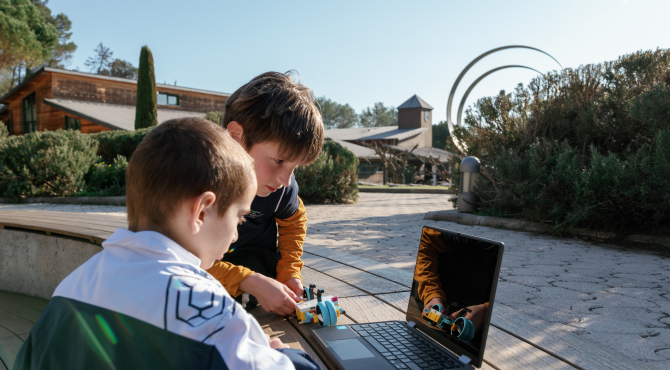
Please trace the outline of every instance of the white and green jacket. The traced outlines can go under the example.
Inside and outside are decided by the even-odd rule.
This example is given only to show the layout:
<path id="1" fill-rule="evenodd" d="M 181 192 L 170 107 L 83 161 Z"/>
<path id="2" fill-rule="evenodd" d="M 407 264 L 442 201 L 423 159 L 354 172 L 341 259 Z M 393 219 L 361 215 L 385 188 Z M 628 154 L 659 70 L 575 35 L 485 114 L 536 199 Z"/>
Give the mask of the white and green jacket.
<path id="1" fill-rule="evenodd" d="M 293 369 L 294 365 L 287 356 L 270 347 L 262 329 L 254 318 L 232 299 L 221 284 L 200 267 L 200 260 L 167 237 L 155 232 L 134 232 L 119 228 L 103 245 L 104 249 L 69 275 L 61 283 L 18 354 L 14 369 L 266 369 Z"/>

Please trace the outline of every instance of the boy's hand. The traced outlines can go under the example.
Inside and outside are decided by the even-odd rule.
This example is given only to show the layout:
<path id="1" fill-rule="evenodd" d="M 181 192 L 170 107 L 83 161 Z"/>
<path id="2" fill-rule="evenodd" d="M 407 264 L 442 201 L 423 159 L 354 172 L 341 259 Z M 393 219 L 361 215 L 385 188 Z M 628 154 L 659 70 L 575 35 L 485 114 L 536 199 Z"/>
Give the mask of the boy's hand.
<path id="1" fill-rule="evenodd" d="M 295 309 L 295 303 L 300 301 L 293 291 L 284 285 L 271 278 L 266 277 L 258 273 L 254 273 L 238 285 L 240 289 L 252 295 L 258 300 L 260 305 L 268 312 L 273 312 L 282 316 L 291 314 Z"/>
<path id="2" fill-rule="evenodd" d="M 443 306 L 444 308 L 444 303 L 442 299 L 440 297 L 436 297 L 434 298 L 433 298 L 426 304 L 422 313 L 423 316 L 426 316 L 426 314 L 425 310 L 428 309 L 432 308 L 435 304 L 439 304 Z"/>
<path id="3" fill-rule="evenodd" d="M 269 344 L 271 348 L 276 349 L 290 348 L 290 347 L 282 342 L 278 337 L 272 339 L 266 334 Z"/>
<path id="4" fill-rule="evenodd" d="M 299 298 L 301 298 L 304 291 L 304 287 L 302 282 L 300 279 L 296 278 L 292 278 L 283 282 L 284 286 L 285 285 L 293 291 L 298 297 Z"/>

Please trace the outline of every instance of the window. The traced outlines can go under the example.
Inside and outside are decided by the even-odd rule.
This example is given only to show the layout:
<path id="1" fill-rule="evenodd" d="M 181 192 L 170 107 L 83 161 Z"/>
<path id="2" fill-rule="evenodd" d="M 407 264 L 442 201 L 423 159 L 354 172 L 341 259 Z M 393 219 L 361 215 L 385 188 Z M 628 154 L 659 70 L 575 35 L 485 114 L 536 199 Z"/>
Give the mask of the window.
<path id="1" fill-rule="evenodd" d="M 68 116 L 65 116 L 65 129 L 68 130 L 81 130 L 81 121 Z"/>
<path id="2" fill-rule="evenodd" d="M 362 162 L 359 162 L 358 171 L 360 173 L 373 173 L 382 172 L 381 162 L 373 162 L 369 163 L 360 161 Z"/>
<path id="3" fill-rule="evenodd" d="M 23 112 L 23 129 L 25 134 L 37 131 L 37 119 L 35 99 L 35 93 L 33 93 L 24 98 L 22 102 Z"/>
<path id="4" fill-rule="evenodd" d="M 166 105 L 179 106 L 179 97 L 180 96 L 171 94 L 163 93 L 158 93 L 157 101 L 158 105 Z"/>

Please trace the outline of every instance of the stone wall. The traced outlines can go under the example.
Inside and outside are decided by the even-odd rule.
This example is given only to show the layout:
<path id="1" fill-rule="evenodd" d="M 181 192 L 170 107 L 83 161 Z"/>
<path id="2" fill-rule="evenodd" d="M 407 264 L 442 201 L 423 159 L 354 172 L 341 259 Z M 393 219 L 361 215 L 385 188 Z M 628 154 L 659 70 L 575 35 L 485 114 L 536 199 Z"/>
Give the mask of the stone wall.
<path id="1" fill-rule="evenodd" d="M 102 250 L 102 246 L 88 242 L 64 237 L 46 235 L 41 232 L 33 232 L 18 230 L 0 229 L 0 290 L 8 291 L 46 299 L 50 299 L 58 284 L 68 275 L 83 263 Z"/>

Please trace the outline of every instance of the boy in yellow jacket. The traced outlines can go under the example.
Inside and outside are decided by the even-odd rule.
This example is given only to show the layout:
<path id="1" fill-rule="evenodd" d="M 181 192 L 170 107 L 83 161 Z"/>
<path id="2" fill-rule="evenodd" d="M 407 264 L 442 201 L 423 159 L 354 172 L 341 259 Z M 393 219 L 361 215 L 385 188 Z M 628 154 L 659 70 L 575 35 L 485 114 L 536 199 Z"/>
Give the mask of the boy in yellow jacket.
<path id="1" fill-rule="evenodd" d="M 302 264 L 302 246 L 306 233 L 306 214 L 304 206 L 298 195 L 298 186 L 293 175 L 296 166 L 314 162 L 320 153 L 323 143 L 323 124 L 311 90 L 302 84 L 293 81 L 290 74 L 268 72 L 256 77 L 233 93 L 226 102 L 223 124 L 233 138 L 239 142 L 254 159 L 258 186 L 255 198 L 251 206 L 251 212 L 245 216 L 245 222 L 238 227 L 238 241 L 232 244 L 229 252 L 208 271 L 224 285 L 229 293 L 248 310 L 259 303 L 266 310 L 282 315 L 290 314 L 301 297 L 303 287 L 301 275 Z"/>

